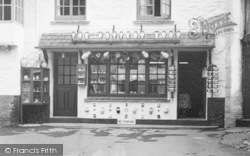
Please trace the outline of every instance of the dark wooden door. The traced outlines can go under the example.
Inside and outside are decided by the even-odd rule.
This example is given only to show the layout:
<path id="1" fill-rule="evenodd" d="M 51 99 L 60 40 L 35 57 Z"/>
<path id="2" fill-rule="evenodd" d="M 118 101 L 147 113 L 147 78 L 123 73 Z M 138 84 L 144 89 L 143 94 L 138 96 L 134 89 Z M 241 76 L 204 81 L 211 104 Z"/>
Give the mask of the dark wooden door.
<path id="1" fill-rule="evenodd" d="M 76 66 L 78 62 L 78 57 L 77 53 L 64 53 L 64 57 L 61 53 L 55 53 L 54 58 L 54 116 L 77 116 L 77 95 L 76 74 Z"/>
<path id="2" fill-rule="evenodd" d="M 244 118 L 250 118 L 250 55 L 247 53 L 250 53 L 250 49 L 245 49 L 244 53 L 246 54 L 246 53 L 248 54 L 244 56 L 244 76 L 243 74 L 244 82 L 243 87 L 244 91 L 243 93 L 244 97 L 243 112 Z"/>

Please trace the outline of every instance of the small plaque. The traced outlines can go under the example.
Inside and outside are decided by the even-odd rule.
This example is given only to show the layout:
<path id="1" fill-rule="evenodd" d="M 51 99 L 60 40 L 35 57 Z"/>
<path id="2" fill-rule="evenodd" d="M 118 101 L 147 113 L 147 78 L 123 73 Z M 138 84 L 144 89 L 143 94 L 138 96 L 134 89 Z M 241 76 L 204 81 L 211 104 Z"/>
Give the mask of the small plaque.
<path id="1" fill-rule="evenodd" d="M 136 124 L 136 120 L 134 119 L 118 119 L 117 122 L 117 124 Z"/>

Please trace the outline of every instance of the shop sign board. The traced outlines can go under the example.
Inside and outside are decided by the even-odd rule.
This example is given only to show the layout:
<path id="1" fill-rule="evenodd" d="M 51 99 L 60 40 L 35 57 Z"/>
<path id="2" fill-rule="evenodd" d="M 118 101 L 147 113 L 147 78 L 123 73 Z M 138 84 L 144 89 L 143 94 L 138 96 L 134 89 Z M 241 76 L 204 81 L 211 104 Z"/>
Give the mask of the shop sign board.
<path id="1" fill-rule="evenodd" d="M 195 18 L 190 19 L 188 23 L 191 29 L 188 34 L 189 38 L 194 39 L 207 35 L 212 34 L 218 35 L 223 34 L 234 31 L 234 27 L 232 27 L 237 25 L 236 23 L 231 21 L 230 17 L 229 17 L 231 13 L 229 12 L 227 13 L 220 14 L 206 19 L 205 19 L 201 17 Z"/>

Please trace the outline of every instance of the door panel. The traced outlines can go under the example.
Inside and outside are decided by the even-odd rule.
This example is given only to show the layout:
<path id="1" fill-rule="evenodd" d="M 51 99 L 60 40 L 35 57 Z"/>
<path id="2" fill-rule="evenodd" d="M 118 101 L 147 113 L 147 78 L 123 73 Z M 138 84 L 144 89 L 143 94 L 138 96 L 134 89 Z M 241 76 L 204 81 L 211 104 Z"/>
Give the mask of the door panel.
<path id="1" fill-rule="evenodd" d="M 63 59 L 62 57 L 62 53 L 55 53 L 54 56 L 54 69 L 55 73 L 54 78 L 54 116 L 76 116 L 77 114 L 77 92 L 76 77 L 76 73 L 77 57 L 78 57 L 77 53 L 65 53 L 65 55 Z"/>
<path id="2" fill-rule="evenodd" d="M 250 118 L 250 56 L 245 56 L 244 71 L 245 71 L 244 74 L 244 86 L 243 84 L 244 88 L 244 103 L 243 112 L 244 118 Z"/>

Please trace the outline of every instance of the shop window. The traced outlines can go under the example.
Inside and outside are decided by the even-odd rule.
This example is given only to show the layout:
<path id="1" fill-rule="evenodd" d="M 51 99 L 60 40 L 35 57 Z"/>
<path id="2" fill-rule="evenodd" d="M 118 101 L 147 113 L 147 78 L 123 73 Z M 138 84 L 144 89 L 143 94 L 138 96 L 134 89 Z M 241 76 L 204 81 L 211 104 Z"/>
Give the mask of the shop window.
<path id="1" fill-rule="evenodd" d="M 85 20 L 86 18 L 86 0 L 56 0 L 56 19 L 59 20 Z"/>
<path id="2" fill-rule="evenodd" d="M 127 53 L 119 52 L 113 52 L 109 56 L 105 58 L 102 52 L 95 52 L 90 55 L 89 60 L 89 73 L 88 96 L 127 96 L 144 97 L 148 96 L 155 97 L 167 97 L 167 88 L 166 83 L 167 80 L 166 75 L 166 70 L 167 60 L 162 57 L 159 52 L 151 52 L 148 58 L 144 58 L 141 53 L 137 52 L 131 52 Z"/>
<path id="3" fill-rule="evenodd" d="M 137 15 L 138 20 L 154 20 L 161 19 L 159 20 L 166 19 L 170 19 L 171 15 L 171 0 L 137 0 L 138 4 L 138 17 Z"/>
<path id="4" fill-rule="evenodd" d="M 13 21 L 13 17 L 15 21 L 22 24 L 24 23 L 24 0 L 0 0 L 0 22 L 3 21 Z M 14 7 L 16 9 L 11 9 Z"/>

